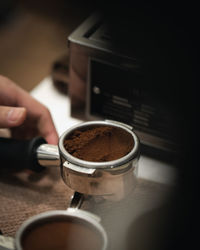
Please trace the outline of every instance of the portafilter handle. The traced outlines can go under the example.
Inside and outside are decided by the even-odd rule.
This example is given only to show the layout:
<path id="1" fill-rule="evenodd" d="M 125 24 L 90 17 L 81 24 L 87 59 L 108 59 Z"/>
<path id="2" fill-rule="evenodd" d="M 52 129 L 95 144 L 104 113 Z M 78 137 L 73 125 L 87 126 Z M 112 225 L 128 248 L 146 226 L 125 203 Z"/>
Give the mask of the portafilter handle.
<path id="1" fill-rule="evenodd" d="M 59 166 L 60 164 L 60 158 L 59 153 L 58 146 L 50 144 L 42 144 L 36 149 L 37 159 L 38 163 L 42 166 L 50 167 Z"/>
<path id="2" fill-rule="evenodd" d="M 19 171 L 23 169 L 30 169 L 36 172 L 39 172 L 45 169 L 44 167 L 53 166 L 59 166 L 60 162 L 59 152 L 58 150 L 58 146 L 54 145 L 47 144 L 46 140 L 41 137 L 36 137 L 29 140 L 19 140 L 11 138 L 0 138 L 0 171 L 2 170 L 11 171 L 9 170 Z"/>

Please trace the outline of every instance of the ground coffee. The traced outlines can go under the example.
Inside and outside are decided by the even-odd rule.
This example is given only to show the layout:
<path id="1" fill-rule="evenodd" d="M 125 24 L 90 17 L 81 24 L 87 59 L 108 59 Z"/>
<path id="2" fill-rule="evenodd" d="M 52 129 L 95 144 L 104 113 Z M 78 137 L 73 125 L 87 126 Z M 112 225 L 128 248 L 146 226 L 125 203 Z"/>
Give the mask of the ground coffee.
<path id="1" fill-rule="evenodd" d="M 120 128 L 109 126 L 99 126 L 95 127 L 91 127 L 84 130 L 76 130 L 65 139 L 64 144 L 65 149 L 71 154 L 75 157 L 83 160 L 95 162 L 102 162 L 115 160 L 120 158 L 124 156 L 129 153 L 132 149 L 134 145 L 133 137 L 126 131 Z"/>
<path id="2" fill-rule="evenodd" d="M 103 243 L 102 238 L 99 232 L 93 227 L 86 223 L 83 223 L 70 219 L 67 220 L 63 218 L 59 220 L 42 222 L 32 226 L 24 234 L 22 238 L 22 246 L 23 250 L 101 250 Z"/>

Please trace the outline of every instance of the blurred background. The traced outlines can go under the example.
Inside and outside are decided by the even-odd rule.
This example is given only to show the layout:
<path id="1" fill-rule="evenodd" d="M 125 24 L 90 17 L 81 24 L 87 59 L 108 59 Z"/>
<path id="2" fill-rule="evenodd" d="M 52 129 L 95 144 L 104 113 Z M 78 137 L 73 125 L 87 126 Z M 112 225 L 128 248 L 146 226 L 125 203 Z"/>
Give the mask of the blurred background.
<path id="1" fill-rule="evenodd" d="M 0 0 L 0 7 L 0 74 L 8 77 L 25 89 L 29 91 L 37 84 L 50 74 L 54 65 L 58 61 L 63 60 L 67 63 L 68 50 L 67 47 L 67 37 L 91 12 L 92 6 L 85 4 L 82 7 L 80 1 L 78 5 L 69 3 L 73 1 L 55 0 L 48 1 L 18 0 Z"/>

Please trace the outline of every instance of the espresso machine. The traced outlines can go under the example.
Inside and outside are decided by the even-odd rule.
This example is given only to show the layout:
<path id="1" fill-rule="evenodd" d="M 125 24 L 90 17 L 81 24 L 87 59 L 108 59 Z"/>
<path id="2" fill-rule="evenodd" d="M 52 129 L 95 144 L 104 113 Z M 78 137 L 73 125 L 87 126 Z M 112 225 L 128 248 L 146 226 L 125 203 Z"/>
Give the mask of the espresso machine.
<path id="1" fill-rule="evenodd" d="M 175 117 L 172 108 L 162 102 L 163 97 L 156 87 L 151 87 L 153 79 L 150 80 L 145 77 L 145 73 L 143 69 L 143 63 L 141 59 L 125 49 L 122 51 L 117 50 L 112 41 L 109 29 L 99 13 L 95 13 L 82 23 L 68 38 L 69 54 L 69 72 L 70 78 L 69 93 L 71 101 L 71 116 L 83 120 L 110 119 L 126 123 L 133 127 L 140 138 L 144 152 L 157 152 L 156 155 L 176 154 L 178 150 L 177 141 L 174 123 Z"/>

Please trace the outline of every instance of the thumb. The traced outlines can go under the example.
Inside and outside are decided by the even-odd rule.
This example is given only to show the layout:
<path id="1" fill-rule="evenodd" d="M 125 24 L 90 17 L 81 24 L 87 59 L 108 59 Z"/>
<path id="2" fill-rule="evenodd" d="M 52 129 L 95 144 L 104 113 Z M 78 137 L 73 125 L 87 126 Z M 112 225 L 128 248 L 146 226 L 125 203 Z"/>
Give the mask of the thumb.
<path id="1" fill-rule="evenodd" d="M 14 107 L 4 106 L 0 106 L 0 128 L 6 128 L 15 127 L 21 125 L 24 121 L 26 117 L 26 109 L 22 107 Z"/>

